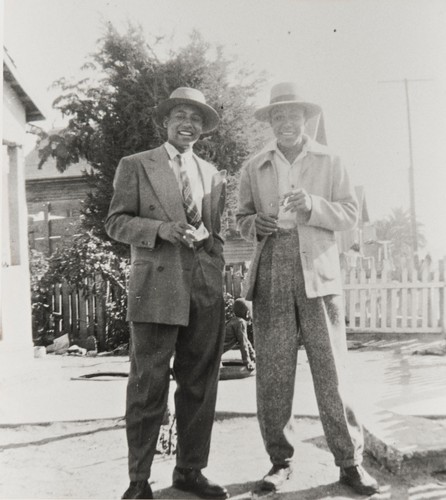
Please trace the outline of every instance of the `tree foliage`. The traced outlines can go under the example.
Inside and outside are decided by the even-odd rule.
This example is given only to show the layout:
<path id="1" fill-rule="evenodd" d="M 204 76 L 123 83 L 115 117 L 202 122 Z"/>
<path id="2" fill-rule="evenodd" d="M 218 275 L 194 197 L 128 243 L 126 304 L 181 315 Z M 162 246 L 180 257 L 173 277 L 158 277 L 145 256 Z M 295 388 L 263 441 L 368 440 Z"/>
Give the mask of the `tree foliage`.
<path id="1" fill-rule="evenodd" d="M 82 219 L 83 227 L 106 240 L 103 226 L 112 193 L 112 182 L 119 160 L 124 156 L 159 146 L 165 141 L 164 132 L 153 121 L 153 108 L 177 87 L 188 86 L 200 89 L 205 94 L 208 103 L 219 112 L 221 119 L 220 127 L 214 132 L 202 137 L 194 148 L 198 154 L 216 165 L 218 169 L 228 169 L 230 182 L 229 205 L 234 205 L 236 183 L 234 179 L 243 162 L 254 148 L 261 135 L 256 132 L 261 126 L 253 120 L 253 110 L 250 100 L 255 94 L 264 77 L 244 69 L 232 72 L 233 62 L 225 57 L 221 46 L 213 47 L 206 43 L 198 32 L 193 32 L 187 45 L 176 51 L 172 51 L 164 61 L 156 53 L 157 44 L 153 47 L 146 43 L 139 28 L 131 27 L 121 36 L 113 26 L 108 25 L 95 53 L 83 68 L 97 77 L 94 81 L 91 77 L 73 83 L 62 79 L 55 84 L 62 92 L 53 105 L 70 119 L 66 128 L 42 141 L 41 164 L 50 156 L 56 158 L 57 167 L 61 173 L 83 156 L 94 168 L 94 172 L 87 174 L 92 191 L 85 201 Z"/>
<path id="2" fill-rule="evenodd" d="M 412 239 L 411 219 L 409 211 L 400 207 L 393 209 L 390 215 L 374 223 L 378 240 L 389 241 L 392 243 L 392 254 L 394 258 L 411 257 Z M 422 223 L 416 222 L 417 232 L 418 248 L 423 248 L 426 244 L 426 239 L 422 231 Z"/>

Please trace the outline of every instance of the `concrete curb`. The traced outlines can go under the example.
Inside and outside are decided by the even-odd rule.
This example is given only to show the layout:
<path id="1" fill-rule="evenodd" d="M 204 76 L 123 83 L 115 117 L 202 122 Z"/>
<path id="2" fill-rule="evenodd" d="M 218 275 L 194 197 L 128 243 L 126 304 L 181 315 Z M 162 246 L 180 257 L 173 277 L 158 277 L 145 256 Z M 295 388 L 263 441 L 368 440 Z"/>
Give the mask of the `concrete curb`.
<path id="1" fill-rule="evenodd" d="M 400 415 L 384 410 L 377 410 L 369 414 L 363 421 L 366 450 L 381 464 L 394 473 L 401 475 L 416 472 L 431 473 L 446 470 L 446 423 L 435 420 L 431 420 L 419 417 Z"/>

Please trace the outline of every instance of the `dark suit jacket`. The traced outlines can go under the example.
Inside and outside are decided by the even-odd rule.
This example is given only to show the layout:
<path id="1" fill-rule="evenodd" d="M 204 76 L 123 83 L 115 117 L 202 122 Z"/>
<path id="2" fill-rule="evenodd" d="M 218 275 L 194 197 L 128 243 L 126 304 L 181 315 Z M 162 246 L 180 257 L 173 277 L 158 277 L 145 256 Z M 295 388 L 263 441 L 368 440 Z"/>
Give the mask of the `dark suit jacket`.
<path id="1" fill-rule="evenodd" d="M 190 292 L 194 251 L 182 245 L 178 247 L 157 237 L 158 227 L 165 221 L 186 221 L 181 194 L 165 148 L 161 147 L 123 158 L 117 169 L 114 182 L 114 191 L 105 225 L 107 233 L 115 240 L 131 245 L 131 267 L 128 297 L 128 320 L 136 322 L 150 322 L 168 324 L 187 325 L 189 320 Z M 204 195 L 202 209 L 202 220 L 210 235 L 204 246 L 205 251 L 215 259 L 215 263 L 222 272 L 224 268 L 223 249 L 223 240 L 220 234 L 221 228 L 221 217 L 225 201 L 226 170 L 218 172 L 214 166 L 195 156 L 203 181 Z"/>

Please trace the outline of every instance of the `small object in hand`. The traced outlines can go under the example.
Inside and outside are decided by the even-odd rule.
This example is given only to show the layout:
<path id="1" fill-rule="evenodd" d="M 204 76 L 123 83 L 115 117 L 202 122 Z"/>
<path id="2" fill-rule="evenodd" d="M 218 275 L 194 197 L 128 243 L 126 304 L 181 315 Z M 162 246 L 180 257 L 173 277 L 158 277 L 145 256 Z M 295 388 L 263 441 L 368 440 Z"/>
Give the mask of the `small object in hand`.
<path id="1" fill-rule="evenodd" d="M 186 229 L 184 236 L 183 234 L 183 239 L 188 243 L 189 247 L 191 247 L 193 246 L 193 242 L 196 241 L 195 231 L 190 229 L 188 229 L 187 231 Z"/>
<path id="2" fill-rule="evenodd" d="M 285 197 L 283 197 L 280 202 L 280 206 L 285 207 L 287 206 L 289 201 L 289 197 L 287 196 Z"/>

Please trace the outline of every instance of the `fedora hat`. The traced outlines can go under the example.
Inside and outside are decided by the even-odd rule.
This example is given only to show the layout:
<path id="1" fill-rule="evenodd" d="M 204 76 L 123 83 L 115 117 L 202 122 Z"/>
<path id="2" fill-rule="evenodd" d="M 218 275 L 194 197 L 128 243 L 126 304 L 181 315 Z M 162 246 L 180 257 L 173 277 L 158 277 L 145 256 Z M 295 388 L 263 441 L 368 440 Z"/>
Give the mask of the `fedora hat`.
<path id="1" fill-rule="evenodd" d="M 321 113 L 321 109 L 319 105 L 307 102 L 302 99 L 300 95 L 296 84 L 292 82 L 285 82 L 274 85 L 271 90 L 270 100 L 270 104 L 255 111 L 254 115 L 257 120 L 269 122 L 270 118 L 270 111 L 275 107 L 283 105 L 296 104 L 305 109 L 306 117 L 307 119 Z"/>
<path id="2" fill-rule="evenodd" d="M 158 125 L 163 126 L 163 120 L 173 107 L 182 104 L 186 104 L 196 106 L 201 112 L 203 116 L 203 133 L 209 132 L 215 129 L 219 122 L 219 117 L 217 112 L 210 106 L 206 104 L 205 98 L 201 91 L 187 87 L 179 87 L 171 93 L 170 97 L 158 105 L 155 109 L 155 120 Z"/>

